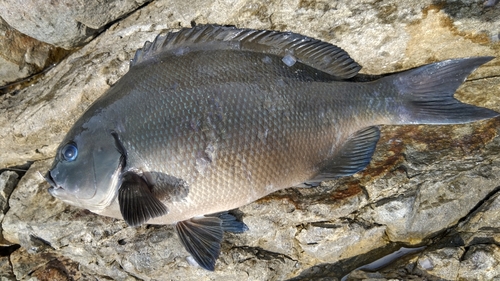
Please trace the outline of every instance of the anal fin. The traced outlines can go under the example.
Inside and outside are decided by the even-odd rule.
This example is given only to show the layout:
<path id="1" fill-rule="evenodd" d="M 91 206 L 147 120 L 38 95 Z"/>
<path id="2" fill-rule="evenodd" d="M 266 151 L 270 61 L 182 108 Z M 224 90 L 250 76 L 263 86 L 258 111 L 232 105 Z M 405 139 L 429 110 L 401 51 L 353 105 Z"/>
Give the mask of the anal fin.
<path id="1" fill-rule="evenodd" d="M 334 179 L 340 177 L 352 175 L 359 171 L 363 170 L 370 162 L 374 152 L 377 143 L 380 137 L 380 131 L 378 127 L 373 126 L 358 131 L 349 137 L 349 139 L 338 149 L 339 153 L 323 167 L 322 172 L 310 180 L 304 183 L 307 186 L 317 186 L 322 181 Z"/>
<path id="2" fill-rule="evenodd" d="M 185 248 L 193 257 L 196 262 L 203 268 L 212 271 L 215 269 L 215 263 L 220 253 L 220 249 L 224 231 L 238 232 L 242 232 L 248 229 L 244 223 L 237 221 L 235 217 L 226 212 L 222 212 L 213 216 L 206 216 L 198 218 L 194 218 L 176 223 L 176 229 L 181 241 Z"/>
<path id="3" fill-rule="evenodd" d="M 132 172 L 126 172 L 123 176 L 122 183 L 119 190 L 118 199 L 121 213 L 125 221 L 131 226 L 137 226 L 146 222 L 150 219 L 164 215 L 168 213 L 168 208 L 159 200 L 154 196 L 145 180 L 138 175 Z"/>

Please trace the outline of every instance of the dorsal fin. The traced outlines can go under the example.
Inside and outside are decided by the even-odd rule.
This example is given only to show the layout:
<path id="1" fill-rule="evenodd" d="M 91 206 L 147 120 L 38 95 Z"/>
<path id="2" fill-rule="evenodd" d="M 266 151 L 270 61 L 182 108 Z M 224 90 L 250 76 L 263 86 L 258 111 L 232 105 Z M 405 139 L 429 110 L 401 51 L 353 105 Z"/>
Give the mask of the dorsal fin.
<path id="1" fill-rule="evenodd" d="M 199 25 L 193 28 L 186 28 L 179 31 L 157 36 L 153 42 L 146 42 L 142 49 L 137 50 L 134 58 L 131 62 L 131 67 L 156 58 L 160 55 L 165 56 L 179 56 L 191 51 L 210 50 L 235 50 L 250 51 L 291 58 L 341 79 L 346 79 L 355 76 L 361 68 L 344 50 L 331 44 L 295 33 L 264 30 L 240 29 L 234 27 L 211 25 Z"/>

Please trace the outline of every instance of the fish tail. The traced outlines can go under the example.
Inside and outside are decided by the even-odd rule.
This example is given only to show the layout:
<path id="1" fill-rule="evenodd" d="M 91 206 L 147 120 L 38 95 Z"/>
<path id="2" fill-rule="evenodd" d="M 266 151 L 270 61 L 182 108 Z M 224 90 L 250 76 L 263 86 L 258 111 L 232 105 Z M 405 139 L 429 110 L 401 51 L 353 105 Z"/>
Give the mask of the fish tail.
<path id="1" fill-rule="evenodd" d="M 456 90 L 474 70 L 483 64 L 493 59 L 493 57 L 470 57 L 472 58 L 451 59 L 427 65 L 386 77 L 397 89 L 398 95 L 400 95 L 395 117 L 392 124 L 453 124 L 466 123 L 499 116 L 499 113 L 492 110 L 463 103 L 453 97 Z"/>

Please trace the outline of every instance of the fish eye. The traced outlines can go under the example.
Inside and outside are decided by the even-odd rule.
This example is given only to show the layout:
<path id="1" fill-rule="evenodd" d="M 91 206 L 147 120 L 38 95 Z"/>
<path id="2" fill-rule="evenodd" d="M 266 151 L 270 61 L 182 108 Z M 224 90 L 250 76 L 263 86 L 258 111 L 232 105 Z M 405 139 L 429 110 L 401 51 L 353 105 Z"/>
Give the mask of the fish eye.
<path id="1" fill-rule="evenodd" d="M 62 158 L 66 161 L 71 162 L 75 160 L 76 160 L 78 154 L 78 150 L 75 144 L 73 143 L 68 143 L 62 148 L 61 152 Z"/>

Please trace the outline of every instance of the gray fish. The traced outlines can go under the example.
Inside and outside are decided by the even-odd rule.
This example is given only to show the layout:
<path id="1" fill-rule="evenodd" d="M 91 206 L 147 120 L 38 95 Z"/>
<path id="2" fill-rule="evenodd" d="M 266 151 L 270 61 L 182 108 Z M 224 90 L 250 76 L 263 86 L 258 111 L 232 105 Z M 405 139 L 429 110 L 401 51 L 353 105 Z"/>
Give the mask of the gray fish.
<path id="1" fill-rule="evenodd" d="M 361 68 L 345 51 L 331 44 L 293 33 L 207 25 L 186 29 L 160 36 L 137 51 L 128 71 L 112 88 L 92 104 L 70 130 L 59 147 L 54 163 L 46 177 L 51 186 L 49 193 L 65 202 L 102 215 L 124 219 L 131 227 L 143 224 L 175 224 L 177 232 L 186 249 L 203 268 L 213 270 L 220 251 L 223 231 L 243 232 L 248 228 L 226 211 L 252 202 L 274 191 L 295 186 L 314 186 L 325 180 L 351 175 L 365 168 L 369 163 L 380 135 L 377 125 L 424 124 L 454 124 L 470 122 L 498 116 L 496 111 L 461 103 L 452 96 L 469 74 L 493 57 L 478 57 L 447 60 L 391 75 L 369 82 L 356 82 L 352 80 Z"/>

